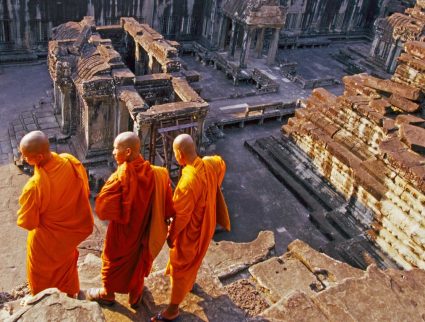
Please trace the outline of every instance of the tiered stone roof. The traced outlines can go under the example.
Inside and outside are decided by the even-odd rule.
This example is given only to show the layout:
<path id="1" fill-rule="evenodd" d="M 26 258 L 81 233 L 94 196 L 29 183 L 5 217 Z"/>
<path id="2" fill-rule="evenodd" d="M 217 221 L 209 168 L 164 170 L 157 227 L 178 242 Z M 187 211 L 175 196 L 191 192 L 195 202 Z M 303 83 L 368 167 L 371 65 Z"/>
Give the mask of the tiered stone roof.
<path id="1" fill-rule="evenodd" d="M 395 73 L 390 80 L 379 79 L 365 74 L 344 77 L 345 90 L 343 95 L 338 97 L 321 88 L 314 90 L 312 95 L 306 100 L 304 108 L 298 110 L 283 128 L 284 133 L 290 136 L 311 158 L 323 175 L 340 191 L 347 197 L 355 197 L 374 211 L 375 218 L 368 235 L 402 266 L 406 268 L 416 267 L 425 268 L 425 128 L 424 94 L 425 86 L 424 76 L 425 42 L 413 41 L 405 44 L 405 52 L 401 56 Z"/>

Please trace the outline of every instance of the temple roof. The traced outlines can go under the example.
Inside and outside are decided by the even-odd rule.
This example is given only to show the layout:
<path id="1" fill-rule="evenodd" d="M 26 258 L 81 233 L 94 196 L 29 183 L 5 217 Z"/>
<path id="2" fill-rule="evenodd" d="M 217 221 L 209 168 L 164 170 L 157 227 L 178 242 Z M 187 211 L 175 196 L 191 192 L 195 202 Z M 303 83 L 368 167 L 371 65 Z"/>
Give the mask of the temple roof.
<path id="1" fill-rule="evenodd" d="M 268 27 L 282 27 L 285 22 L 285 8 L 280 6 L 278 0 L 225 0 L 221 8 L 223 13 L 230 18 L 234 18 L 240 22 L 248 25 Z"/>

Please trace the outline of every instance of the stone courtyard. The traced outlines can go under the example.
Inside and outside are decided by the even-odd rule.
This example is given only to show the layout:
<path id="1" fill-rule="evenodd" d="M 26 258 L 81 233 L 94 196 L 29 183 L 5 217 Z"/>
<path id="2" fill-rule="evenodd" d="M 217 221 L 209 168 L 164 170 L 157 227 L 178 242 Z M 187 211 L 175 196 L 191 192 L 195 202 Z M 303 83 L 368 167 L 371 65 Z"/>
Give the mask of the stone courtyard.
<path id="1" fill-rule="evenodd" d="M 126 296 L 120 295 L 112 308 L 85 301 L 69 299 L 55 289 L 49 289 L 32 298 L 26 296 L 25 275 L 26 233 L 16 227 L 17 199 L 32 169 L 20 160 L 18 142 L 28 131 L 41 130 L 48 135 L 53 151 L 73 153 L 82 160 L 88 171 L 93 198 L 115 166 L 111 156 L 113 137 L 121 131 L 132 130 L 142 139 L 142 155 L 151 162 L 168 168 L 175 184 L 178 168 L 171 152 L 172 138 L 183 132 L 192 135 L 202 155 L 220 154 L 228 164 L 223 189 L 232 222 L 232 232 L 217 230 L 200 271 L 194 288 L 182 304 L 181 321 L 424 321 L 425 296 L 424 250 L 425 118 L 424 109 L 425 1 L 380 1 L 381 10 L 369 8 L 362 2 L 356 7 L 341 7 L 333 20 L 321 10 L 331 10 L 327 1 L 320 1 L 314 11 L 308 3 L 303 10 L 298 1 L 212 1 L 200 34 L 191 40 L 195 20 L 179 20 L 160 7 L 161 20 L 141 17 L 154 8 L 146 6 L 134 16 L 96 19 L 89 15 L 60 25 L 52 30 L 40 20 L 39 31 L 50 33 L 49 47 L 38 38 L 37 48 L 30 49 L 19 39 L 5 38 L 5 32 L 13 22 L 0 11 L 0 62 L 33 61 L 28 64 L 0 65 L 0 219 L 0 320 L 13 321 L 53 320 L 118 321 L 144 321 L 167 305 L 170 288 L 164 270 L 168 255 L 167 245 L 155 260 L 152 272 L 146 280 L 142 307 L 136 310 L 129 308 Z M 93 234 L 80 245 L 79 271 L 82 290 L 100 285 L 100 258 L 107 223 L 96 218 Z M 313 11 L 308 22 L 301 10 Z M 373 11 L 375 22 L 361 13 Z M 173 24 L 182 23 L 179 34 Z"/>

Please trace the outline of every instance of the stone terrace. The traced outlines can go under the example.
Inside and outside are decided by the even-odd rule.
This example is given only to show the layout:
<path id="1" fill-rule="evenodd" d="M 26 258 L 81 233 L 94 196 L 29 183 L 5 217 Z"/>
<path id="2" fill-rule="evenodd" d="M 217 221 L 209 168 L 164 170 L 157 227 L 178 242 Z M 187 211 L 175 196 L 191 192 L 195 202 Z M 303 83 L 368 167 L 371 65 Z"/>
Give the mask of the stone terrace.
<path id="1" fill-rule="evenodd" d="M 380 79 L 363 74 L 344 77 L 345 90 L 342 96 L 337 97 L 323 89 L 316 89 L 305 102 L 305 107 L 297 110 L 294 117 L 282 128 L 311 158 L 323 176 L 348 198 L 352 196 L 374 211 L 374 220 L 370 225 L 368 233 L 371 238 L 400 265 L 407 269 L 414 267 L 425 268 L 425 141 L 424 96 L 425 84 L 424 77 L 425 42 L 412 41 L 405 44 L 405 52 L 401 55 L 398 66 L 391 80 Z"/>
<path id="2" fill-rule="evenodd" d="M 316 251 L 300 240 L 295 240 L 290 244 L 286 253 L 280 256 L 273 256 L 274 237 L 272 232 L 266 231 L 260 233 L 257 239 L 248 243 L 212 242 L 203 264 L 199 272 L 195 286 L 181 305 L 181 321 L 344 321 L 421 321 L 425 311 L 425 298 L 423 290 L 425 286 L 425 271 L 418 269 L 402 271 L 393 269 L 381 270 L 372 265 L 365 271 L 351 267 Z M 169 280 L 164 274 L 168 250 L 165 246 L 154 263 L 154 272 L 146 279 L 143 305 L 137 310 L 131 309 L 127 302 L 127 296 L 117 295 L 117 305 L 100 309 L 97 304 L 70 299 L 53 289 L 49 289 L 26 301 L 27 305 L 21 306 L 18 301 L 6 303 L 0 311 L 0 318 L 9 321 L 51 319 L 58 321 L 77 317 L 85 321 L 146 321 L 148 317 L 163 309 L 168 301 L 170 291 Z M 85 288 L 99 286 L 101 282 L 100 277 L 101 259 L 89 253 L 79 267 L 81 286 Z"/>

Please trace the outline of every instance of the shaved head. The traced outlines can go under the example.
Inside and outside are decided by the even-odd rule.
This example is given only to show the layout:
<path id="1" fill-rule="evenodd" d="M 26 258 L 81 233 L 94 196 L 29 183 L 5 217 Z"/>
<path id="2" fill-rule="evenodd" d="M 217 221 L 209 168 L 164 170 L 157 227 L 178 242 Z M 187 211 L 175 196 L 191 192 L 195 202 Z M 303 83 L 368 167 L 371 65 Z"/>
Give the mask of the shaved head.
<path id="1" fill-rule="evenodd" d="M 114 145 L 113 155 L 118 164 L 121 164 L 125 162 L 130 162 L 137 158 L 140 154 L 140 140 L 138 136 L 133 132 L 122 132 L 115 138 Z"/>
<path id="2" fill-rule="evenodd" d="M 191 136 L 187 134 L 182 134 L 177 136 L 174 140 L 173 144 L 173 148 L 177 161 L 180 165 L 184 165 L 189 162 L 190 163 L 197 157 L 196 146 Z"/>
<path id="3" fill-rule="evenodd" d="M 133 150 L 139 150 L 140 148 L 140 140 L 138 136 L 133 132 L 123 132 L 118 135 L 115 139 L 115 143 L 125 148 L 129 148 Z"/>
<path id="4" fill-rule="evenodd" d="M 21 139 L 20 143 L 20 147 L 21 151 L 24 150 L 30 153 L 45 153 L 50 151 L 49 141 L 47 136 L 42 132 L 40 131 L 32 131 L 27 134 Z"/>
<path id="5" fill-rule="evenodd" d="M 50 147 L 48 138 L 43 132 L 39 131 L 32 131 L 27 134 L 21 139 L 19 148 L 22 155 L 24 159 L 28 164 L 33 165 L 42 165 L 48 161 L 51 157 Z"/>

